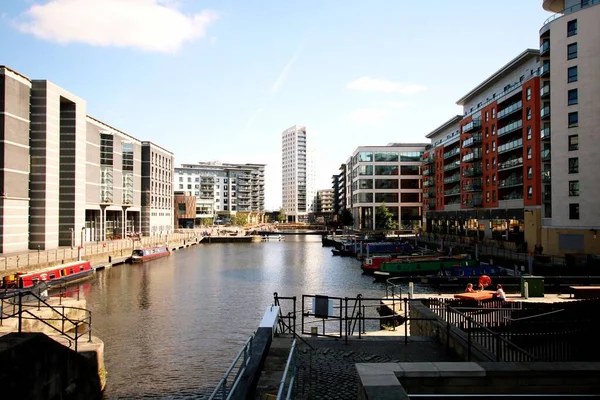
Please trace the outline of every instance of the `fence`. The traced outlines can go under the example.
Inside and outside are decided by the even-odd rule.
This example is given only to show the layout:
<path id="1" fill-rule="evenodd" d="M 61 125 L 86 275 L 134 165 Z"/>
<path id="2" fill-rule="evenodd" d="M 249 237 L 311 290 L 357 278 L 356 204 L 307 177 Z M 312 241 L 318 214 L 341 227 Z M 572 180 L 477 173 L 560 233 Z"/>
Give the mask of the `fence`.
<path id="1" fill-rule="evenodd" d="M 62 301 L 63 293 L 60 294 L 60 302 L 58 306 L 52 305 L 44 298 L 44 294 L 48 289 L 45 283 L 43 283 L 30 290 L 19 290 L 15 292 L 5 292 L 0 295 L 0 327 L 8 318 L 17 318 L 17 329 L 18 333 L 23 333 L 23 320 L 34 320 L 39 321 L 68 340 L 69 347 L 73 346 L 75 351 L 77 351 L 79 338 L 87 335 L 90 343 L 92 340 L 92 315 L 91 311 L 81 307 L 63 306 Z M 67 315 L 67 311 L 76 311 L 83 312 L 84 318 L 74 318 Z M 35 314 L 36 311 L 40 312 L 43 310 L 47 310 L 51 311 L 53 316 L 49 317 L 42 317 Z M 60 328 L 56 327 L 56 323 L 60 324 Z"/>

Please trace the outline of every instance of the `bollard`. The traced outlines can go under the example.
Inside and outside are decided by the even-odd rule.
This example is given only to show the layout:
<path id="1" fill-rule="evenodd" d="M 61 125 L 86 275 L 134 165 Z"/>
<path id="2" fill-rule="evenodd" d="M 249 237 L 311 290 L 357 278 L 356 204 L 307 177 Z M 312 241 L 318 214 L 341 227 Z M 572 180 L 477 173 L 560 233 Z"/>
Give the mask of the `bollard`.
<path id="1" fill-rule="evenodd" d="M 413 282 L 409 282 L 409 289 L 408 293 L 409 299 L 412 299 L 413 298 L 413 294 L 414 286 Z"/>
<path id="2" fill-rule="evenodd" d="M 524 282 L 524 292 L 523 294 L 525 299 L 528 299 L 529 297 L 529 295 L 528 282 Z"/>

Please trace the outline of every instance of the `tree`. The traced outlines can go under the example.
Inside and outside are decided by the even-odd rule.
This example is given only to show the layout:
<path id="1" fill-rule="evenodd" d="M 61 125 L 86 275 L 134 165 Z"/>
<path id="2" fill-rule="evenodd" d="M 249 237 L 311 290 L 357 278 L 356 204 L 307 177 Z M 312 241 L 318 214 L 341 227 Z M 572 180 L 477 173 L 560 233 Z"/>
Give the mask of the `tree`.
<path id="1" fill-rule="evenodd" d="M 349 209 L 344 209 L 341 214 L 339 220 L 340 224 L 343 226 L 353 226 L 354 223 L 354 219 L 352 214 Z"/>
<path id="2" fill-rule="evenodd" d="M 383 204 L 377 208 L 376 213 L 376 229 L 388 230 L 392 230 L 396 228 L 398 224 L 394 220 L 394 214 L 389 210 L 385 204 Z"/>
<path id="3" fill-rule="evenodd" d="M 247 215 L 245 214 L 236 213 L 236 214 L 233 219 L 233 221 L 234 225 L 239 226 L 243 226 L 247 224 L 248 220 Z"/>
<path id="4" fill-rule="evenodd" d="M 282 223 L 286 221 L 287 217 L 283 208 L 280 208 L 278 218 L 277 218 L 280 223 Z"/>

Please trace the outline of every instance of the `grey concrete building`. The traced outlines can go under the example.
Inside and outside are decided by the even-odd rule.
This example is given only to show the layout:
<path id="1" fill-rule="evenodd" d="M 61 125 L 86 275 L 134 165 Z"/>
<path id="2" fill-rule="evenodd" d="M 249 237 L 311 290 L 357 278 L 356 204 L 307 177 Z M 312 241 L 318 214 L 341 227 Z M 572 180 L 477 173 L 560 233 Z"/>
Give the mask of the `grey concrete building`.
<path id="1" fill-rule="evenodd" d="M 600 2 L 596 0 L 543 0 L 543 9 L 556 13 L 549 17 L 540 30 L 540 44 L 541 110 L 543 139 L 543 174 L 542 190 L 545 208 L 542 223 L 542 244 L 547 252 L 560 255 L 567 253 L 591 253 L 600 254 L 600 238 L 596 235 L 600 229 L 600 212 L 597 205 L 600 194 L 600 175 L 598 171 L 598 156 L 600 149 L 598 138 L 598 128 L 600 124 L 600 104 L 598 100 L 600 93 Z"/>
<path id="2" fill-rule="evenodd" d="M 141 202 L 142 234 L 146 236 L 165 235 L 173 232 L 174 212 L 173 198 L 174 194 L 172 184 L 173 180 L 174 162 L 173 153 L 149 141 L 143 141 L 142 146 L 142 185 L 141 183 L 142 195 Z"/>
<path id="3" fill-rule="evenodd" d="M 0 202 L 0 253 L 6 253 L 27 250 L 29 245 L 28 230 L 29 216 L 29 170 L 30 148 L 29 138 L 31 81 L 26 77 L 4 66 L 0 66 Z"/>
<path id="4" fill-rule="evenodd" d="M 85 101 L 47 80 L 33 80 L 31 94 L 31 111 L 30 142 L 31 150 L 29 183 L 30 187 L 29 234 L 29 247 L 35 249 L 46 249 L 61 246 L 71 246 L 80 244 L 80 237 L 79 233 L 84 226 L 85 173 L 86 127 L 85 122 L 87 105 Z"/>
<path id="5" fill-rule="evenodd" d="M 141 174 L 142 142 L 135 138 L 119 130 L 92 117 L 87 116 L 86 184 L 85 223 L 85 241 L 92 241 L 123 237 L 142 231 L 141 222 Z"/>

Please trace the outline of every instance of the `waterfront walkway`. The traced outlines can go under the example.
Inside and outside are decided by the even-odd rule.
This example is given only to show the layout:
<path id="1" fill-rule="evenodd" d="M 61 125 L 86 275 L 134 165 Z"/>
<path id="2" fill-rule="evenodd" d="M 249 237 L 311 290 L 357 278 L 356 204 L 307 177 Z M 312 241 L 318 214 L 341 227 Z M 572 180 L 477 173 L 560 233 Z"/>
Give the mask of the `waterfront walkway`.
<path id="1" fill-rule="evenodd" d="M 337 339 L 304 337 L 305 341 L 297 340 L 298 349 L 297 358 L 297 375 L 296 400 L 316 399 L 341 400 L 357 398 L 359 382 L 356 363 L 387 363 L 410 362 L 459 361 L 453 353 L 449 353 L 444 346 L 440 345 L 435 338 L 423 337 L 409 337 L 407 345 L 396 337 L 370 336 L 359 339 L 350 339 L 347 344 Z M 274 338 L 257 388 L 256 399 L 267 399 L 269 394 L 276 394 L 289 352 L 292 339 L 290 335 L 281 335 Z"/>

